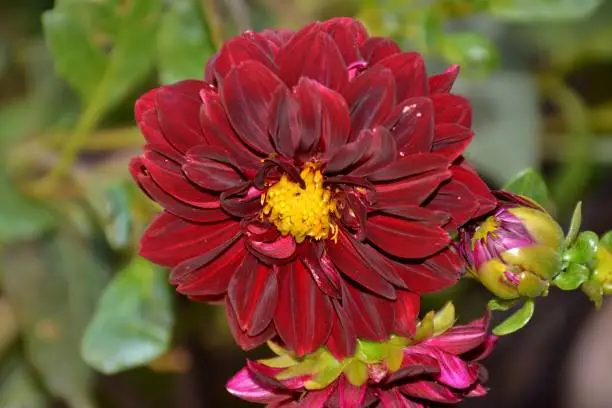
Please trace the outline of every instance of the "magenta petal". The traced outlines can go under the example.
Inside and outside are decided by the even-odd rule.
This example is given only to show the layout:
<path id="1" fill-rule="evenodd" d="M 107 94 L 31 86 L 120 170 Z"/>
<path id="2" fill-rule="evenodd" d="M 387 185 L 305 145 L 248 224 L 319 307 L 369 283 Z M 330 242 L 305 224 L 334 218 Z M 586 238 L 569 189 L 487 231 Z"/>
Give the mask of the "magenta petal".
<path id="1" fill-rule="evenodd" d="M 294 95 L 299 104 L 302 130 L 302 135 L 300 145 L 300 152 L 310 152 L 314 149 L 324 152 L 332 151 L 345 144 L 349 136 L 351 126 L 348 107 L 342 95 L 324 86 L 318 82 L 307 78 L 301 78 L 293 90 Z"/>
<path id="2" fill-rule="evenodd" d="M 330 301 L 318 288 L 311 275 L 301 263 L 297 261 L 278 267 L 279 281 L 279 297 L 274 322 L 278 334 L 283 341 L 299 356 L 310 353 L 322 345 L 329 336 L 332 327 L 330 315 L 332 310 Z"/>
<path id="3" fill-rule="evenodd" d="M 430 151 L 433 145 L 434 139 L 434 108 L 429 98 L 421 97 L 405 99 L 401 104 L 397 105 L 386 119 L 384 125 L 388 128 L 395 139 L 401 157 L 406 155 Z"/>
<path id="4" fill-rule="evenodd" d="M 397 257 L 406 259 L 423 258 L 431 255 L 445 248 L 450 242 L 450 236 L 441 227 L 433 226 L 426 226 L 422 224 L 413 222 L 396 217 L 388 216 L 384 214 L 369 216 L 366 226 L 367 230 L 367 238 L 383 251 L 389 254 Z"/>
<path id="5" fill-rule="evenodd" d="M 335 91 L 342 90 L 346 85 L 348 78 L 346 66 L 337 45 L 329 35 L 319 30 L 314 30 L 291 46 L 286 47 L 279 52 L 277 59 L 280 68 L 279 75 L 290 88 L 296 85 L 301 77 L 310 78 Z"/>
<path id="6" fill-rule="evenodd" d="M 388 384 L 411 382 L 409 380 L 421 378 L 425 375 L 437 374 L 441 371 L 437 360 L 432 356 L 415 351 L 412 347 L 410 347 L 404 350 L 404 355 L 400 369 L 390 375 L 386 380 L 387 385 Z"/>
<path id="7" fill-rule="evenodd" d="M 395 80 L 390 70 L 382 68 L 377 68 L 373 69 L 369 69 L 363 74 L 355 78 L 349 85 L 344 93 L 347 103 L 350 108 L 351 120 L 351 132 L 350 141 L 357 139 L 361 131 L 375 127 L 381 124 L 390 113 L 395 105 Z"/>
<path id="8" fill-rule="evenodd" d="M 341 376 L 338 381 L 338 392 L 339 408 L 350 408 L 359 407 L 363 406 L 363 402 L 365 398 L 365 394 L 367 389 L 367 385 L 365 384 L 358 386 L 353 385 L 343 376 Z"/>
<path id="9" fill-rule="evenodd" d="M 422 404 L 415 402 L 409 400 L 402 395 L 399 390 L 395 389 L 391 389 L 389 390 L 380 390 L 378 393 L 378 397 L 380 401 L 380 408 L 425 408 Z"/>
<path id="10" fill-rule="evenodd" d="M 379 37 L 373 37 L 366 40 L 361 47 L 361 53 L 364 59 L 372 66 L 381 60 L 391 55 L 400 53 L 401 51 L 400 47 L 391 39 Z"/>
<path id="11" fill-rule="evenodd" d="M 420 304 L 420 296 L 416 293 L 404 290 L 396 290 L 395 315 L 394 327 L 393 332 L 396 334 L 407 337 L 411 337 L 414 335 L 416 328 L 416 322 L 418 317 Z"/>
<path id="12" fill-rule="evenodd" d="M 335 390 L 335 385 L 331 385 L 326 388 L 322 390 L 318 391 L 311 391 L 307 392 L 304 398 L 298 403 L 290 406 L 290 407 L 295 408 L 322 408 L 326 407 L 328 400 Z"/>
<path id="13" fill-rule="evenodd" d="M 448 157 L 450 161 L 453 161 L 459 157 L 467 147 L 472 139 L 474 133 L 469 129 L 457 124 L 444 123 L 446 124 L 439 124 L 435 126 L 435 134 L 432 148 L 432 152 L 442 154 Z"/>
<path id="14" fill-rule="evenodd" d="M 459 357 L 449 353 L 445 352 L 434 347 L 430 347 L 417 345 L 412 347 L 414 352 L 428 354 L 437 360 L 440 368 L 440 373 L 436 376 L 436 380 L 441 383 L 452 388 L 459 389 L 465 389 L 471 387 L 477 380 L 477 370 L 473 370 L 468 364 Z"/>
<path id="15" fill-rule="evenodd" d="M 483 386 L 479 384 L 477 384 L 473 389 L 468 392 L 466 396 L 471 398 L 476 397 L 480 397 L 484 396 L 488 393 L 487 389 Z"/>
<path id="16" fill-rule="evenodd" d="M 247 256 L 234 274 L 228 288 L 228 297 L 236 313 L 241 330 L 245 331 L 249 336 L 254 336 L 262 332 L 270 323 L 273 317 L 277 301 L 277 295 L 278 291 L 276 274 L 267 266 L 260 263 L 252 256 Z"/>
<path id="17" fill-rule="evenodd" d="M 456 403 L 461 402 L 462 398 L 460 397 L 448 388 L 433 381 L 422 380 L 402 385 L 398 387 L 401 392 L 409 396 L 429 401 L 445 403 Z"/>
<path id="18" fill-rule="evenodd" d="M 266 155 L 273 151 L 268 135 L 268 115 L 275 91 L 282 83 L 278 77 L 262 64 L 252 60 L 248 60 L 233 68 L 221 82 L 221 94 L 230 122 L 238 135 L 245 143 L 255 150 Z"/>
<path id="19" fill-rule="evenodd" d="M 226 384 L 226 388 L 229 393 L 239 398 L 252 402 L 263 404 L 271 404 L 280 402 L 289 398 L 288 394 L 279 393 L 274 389 L 270 389 L 262 386 L 252 379 L 253 377 L 249 369 L 246 366 L 233 376 Z"/>
<path id="20" fill-rule="evenodd" d="M 363 258 L 356 252 L 345 232 L 341 231 L 339 234 L 337 243 L 330 241 L 326 243 L 326 249 L 327 253 L 334 264 L 342 273 L 361 285 L 375 293 L 388 299 L 395 299 L 395 291 L 392 285 L 384 279 L 364 262 Z"/>
<path id="21" fill-rule="evenodd" d="M 440 336 L 432 337 L 421 344 L 434 347 L 443 351 L 456 355 L 462 354 L 472 350 L 482 345 L 489 336 L 484 325 L 482 323 L 482 319 L 470 324 L 457 326 L 450 329 Z"/>
<path id="22" fill-rule="evenodd" d="M 429 77 L 429 90 L 430 94 L 446 93 L 450 91 L 458 75 L 459 71 L 459 65 L 451 65 L 445 72 Z"/>

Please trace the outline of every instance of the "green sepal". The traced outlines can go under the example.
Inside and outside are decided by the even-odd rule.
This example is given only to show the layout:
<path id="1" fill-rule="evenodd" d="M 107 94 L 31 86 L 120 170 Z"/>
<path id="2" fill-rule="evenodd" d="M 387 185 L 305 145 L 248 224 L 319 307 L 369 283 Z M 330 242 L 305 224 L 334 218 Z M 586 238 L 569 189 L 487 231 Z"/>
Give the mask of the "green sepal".
<path id="1" fill-rule="evenodd" d="M 608 231 L 600 238 L 599 242 L 600 246 L 602 246 L 609 251 L 612 251 L 612 231 Z"/>
<path id="2" fill-rule="evenodd" d="M 507 299 L 493 298 L 488 302 L 487 306 L 489 310 L 494 311 L 506 311 L 517 304 L 519 300 L 517 299 Z"/>
<path id="3" fill-rule="evenodd" d="M 367 382 L 368 378 L 368 368 L 367 364 L 354 358 L 344 369 L 344 374 L 346 378 L 352 385 L 356 386 L 360 386 Z"/>
<path id="4" fill-rule="evenodd" d="M 443 333 L 453 326 L 455 322 L 455 308 L 452 302 L 448 301 L 442 309 L 435 313 L 433 317 L 433 324 L 434 336 L 439 335 Z"/>
<path id="5" fill-rule="evenodd" d="M 566 270 L 561 273 L 553 280 L 553 284 L 559 288 L 567 291 L 576 289 L 590 278 L 590 270 L 584 265 L 571 263 Z"/>
<path id="6" fill-rule="evenodd" d="M 521 307 L 514 313 L 493 329 L 493 334 L 500 336 L 511 334 L 521 329 L 529 322 L 533 315 L 535 307 L 535 303 L 533 299 L 527 299 Z"/>
<path id="7" fill-rule="evenodd" d="M 579 232 L 582 220 L 582 202 L 578 202 L 574 210 L 571 220 L 569 229 L 563 244 L 563 248 L 569 248 L 574 242 Z"/>
<path id="8" fill-rule="evenodd" d="M 598 282 L 592 280 L 583 284 L 581 288 L 582 290 L 589 298 L 594 304 L 596 309 L 600 309 L 602 305 L 603 301 L 603 290 L 602 285 Z"/>
<path id="9" fill-rule="evenodd" d="M 562 258 L 564 262 L 569 263 L 588 264 L 592 262 L 599 247 L 599 238 L 593 231 L 585 231 L 580 233 L 576 239 L 574 244 L 564 252 Z"/>

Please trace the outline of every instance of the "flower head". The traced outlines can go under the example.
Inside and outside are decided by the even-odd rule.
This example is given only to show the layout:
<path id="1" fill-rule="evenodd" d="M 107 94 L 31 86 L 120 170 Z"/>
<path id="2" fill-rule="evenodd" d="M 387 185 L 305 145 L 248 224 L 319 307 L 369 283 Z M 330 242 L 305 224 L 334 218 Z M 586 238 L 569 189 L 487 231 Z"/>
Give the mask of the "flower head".
<path id="1" fill-rule="evenodd" d="M 561 269 L 561 256 L 560 252 L 564 236 L 563 232 L 556 222 L 546 211 L 529 199 L 506 192 L 498 192 L 499 205 L 495 212 L 482 221 L 470 223 L 461 228 L 460 241 L 460 251 L 468 263 L 471 275 L 479 280 L 495 295 L 504 299 L 513 299 L 521 296 L 534 297 L 547 293 L 550 281 Z"/>
<path id="2" fill-rule="evenodd" d="M 429 313 L 419 324 L 415 336 L 408 338 L 393 336 L 386 342 L 378 343 L 359 341 L 355 355 L 337 361 L 326 349 L 321 349 L 311 355 L 299 357 L 273 344 L 271 346 L 278 356 L 272 359 L 250 362 L 227 383 L 229 392 L 245 400 L 281 408 L 296 406 L 333 408 L 342 407 L 427 407 L 434 403 L 458 403 L 465 398 L 486 395 L 486 389 L 482 386 L 487 374 L 478 362 L 490 353 L 497 339 L 486 332 L 487 318 L 481 319 L 468 324 L 452 327 L 454 320 L 454 309 L 448 304 L 439 314 Z"/>
<path id="3" fill-rule="evenodd" d="M 228 41 L 208 63 L 205 80 L 189 80 L 152 90 L 138 99 L 135 116 L 147 142 L 142 155 L 132 160 L 130 170 L 140 187 L 165 209 L 149 227 L 141 241 L 141 255 L 155 262 L 172 268 L 171 280 L 179 292 L 199 301 L 224 301 L 233 333 L 239 345 L 248 349 L 274 337 L 301 356 L 325 344 L 335 356 L 353 355 L 357 338 L 380 341 L 392 334 L 413 335 L 414 311 L 418 309 L 418 293 L 437 290 L 456 283 L 464 264 L 450 244 L 450 232 L 471 219 L 490 211 L 496 204 L 488 188 L 460 156 L 472 137 L 470 104 L 464 98 L 448 93 L 458 71 L 456 66 L 441 74 L 427 77 L 422 57 L 415 52 L 403 53 L 391 39 L 369 37 L 362 25 L 353 19 L 341 18 L 311 24 L 296 33 L 282 30 L 245 33 Z"/>

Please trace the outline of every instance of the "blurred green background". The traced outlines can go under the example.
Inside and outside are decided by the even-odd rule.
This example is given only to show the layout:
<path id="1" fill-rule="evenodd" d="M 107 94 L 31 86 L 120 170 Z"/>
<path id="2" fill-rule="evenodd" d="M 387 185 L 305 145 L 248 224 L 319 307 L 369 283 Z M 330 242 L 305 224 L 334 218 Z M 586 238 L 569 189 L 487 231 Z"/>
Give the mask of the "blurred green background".
<path id="1" fill-rule="evenodd" d="M 312 20 L 346 15 L 360 17 L 373 35 L 392 36 L 405 48 L 424 53 L 430 72 L 439 72 L 452 63 L 463 67 L 455 90 L 473 101 L 476 136 L 468 155 L 492 186 L 500 186 L 524 168 L 542 169 L 551 192 L 551 207 L 561 222 L 566 222 L 576 200 L 584 197 L 585 227 L 600 232 L 612 228 L 610 163 L 612 159 L 612 1 L 591 0 L 229 0 L 1 0 L 0 13 L 0 408 L 68 407 L 73 408 L 186 408 L 247 406 L 224 393 L 224 383 L 243 363 L 245 355 L 232 342 L 221 308 L 188 302 L 175 295 L 166 282 L 166 272 L 134 256 L 138 237 L 157 210 L 130 182 L 126 164 L 144 143 L 131 117 L 134 102 L 140 94 L 161 83 L 202 76 L 204 63 L 224 39 L 250 28 L 282 27 L 297 28 Z M 543 301 L 531 326 L 511 338 L 504 338 L 488 365 L 493 389 L 489 397 L 465 403 L 469 407 L 609 407 L 612 399 L 608 367 L 612 366 L 612 349 L 604 340 L 612 335 L 611 310 L 606 307 L 595 317 L 585 296 L 555 293 Z M 478 310 L 487 296 L 478 286 L 466 282 L 453 291 L 466 317 Z M 590 361 L 582 350 L 592 350 Z"/>

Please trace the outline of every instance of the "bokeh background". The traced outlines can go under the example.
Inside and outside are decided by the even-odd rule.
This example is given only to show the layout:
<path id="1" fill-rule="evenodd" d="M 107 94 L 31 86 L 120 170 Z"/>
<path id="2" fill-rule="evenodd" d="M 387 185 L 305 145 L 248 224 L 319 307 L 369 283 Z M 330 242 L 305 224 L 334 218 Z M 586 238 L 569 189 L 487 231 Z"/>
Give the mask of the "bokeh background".
<path id="1" fill-rule="evenodd" d="M 455 90 L 473 101 L 476 137 L 468 155 L 492 186 L 499 187 L 525 167 L 542 170 L 552 198 L 551 207 L 562 224 L 566 225 L 576 200 L 583 199 L 583 227 L 601 233 L 612 228 L 612 6 L 607 0 L 56 0 L 0 0 L 0 408 L 162 408 L 247 407 L 224 392 L 224 382 L 243 364 L 245 355 L 233 344 L 220 307 L 191 303 L 175 295 L 166 283 L 166 272 L 133 257 L 139 235 L 156 210 L 130 183 L 126 165 L 143 143 L 131 116 L 136 97 L 156 85 L 202 75 L 204 62 L 224 39 L 250 28 L 280 27 L 297 28 L 313 19 L 357 15 L 374 35 L 392 36 L 405 48 L 424 53 L 430 72 L 439 72 L 453 62 L 463 67 Z M 534 319 L 523 331 L 503 339 L 488 361 L 490 396 L 464 403 L 464 407 L 612 408 L 612 302 L 596 313 L 584 294 L 555 292 L 538 301 Z M 488 295 L 474 282 L 464 282 L 445 295 L 455 297 L 462 319 L 481 313 Z M 432 296 L 425 304 L 435 308 L 442 296 Z"/>

